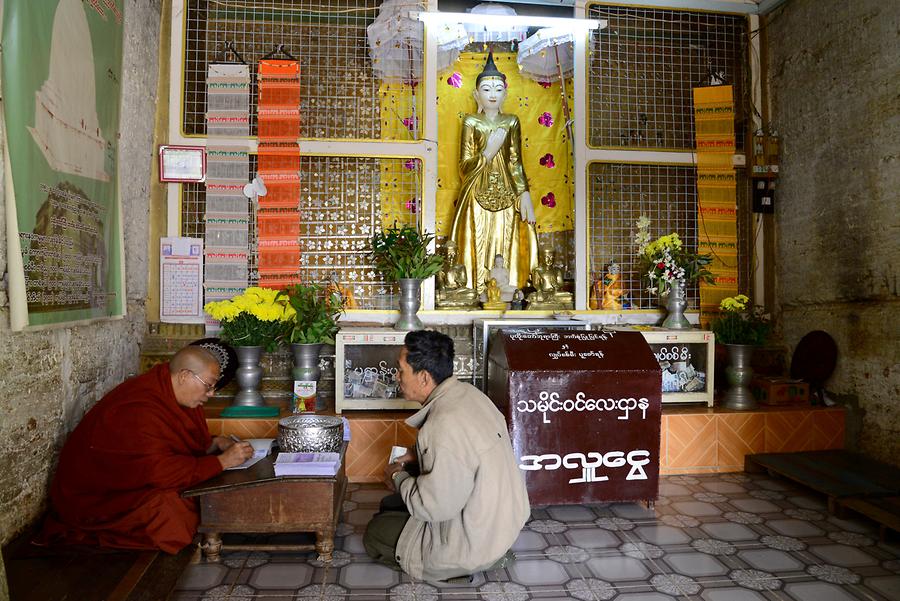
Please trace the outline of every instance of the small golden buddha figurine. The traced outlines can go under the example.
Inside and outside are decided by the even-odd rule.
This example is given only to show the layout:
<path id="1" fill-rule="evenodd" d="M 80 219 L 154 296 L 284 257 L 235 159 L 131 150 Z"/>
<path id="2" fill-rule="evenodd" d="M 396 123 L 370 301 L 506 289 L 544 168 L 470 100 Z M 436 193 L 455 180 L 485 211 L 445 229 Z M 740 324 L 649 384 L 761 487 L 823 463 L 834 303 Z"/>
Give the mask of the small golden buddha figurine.
<path id="1" fill-rule="evenodd" d="M 442 269 L 437 275 L 437 287 L 435 300 L 437 308 L 471 308 L 477 306 L 477 294 L 475 290 L 467 287 L 467 278 L 465 266 L 456 262 L 457 254 L 456 243 L 452 240 L 448 239 L 445 245 L 445 259 Z"/>
<path id="2" fill-rule="evenodd" d="M 492 278 L 487 282 L 486 291 L 487 300 L 482 303 L 482 307 L 486 310 L 504 310 L 507 308 L 507 304 L 501 300 L 501 292 L 496 279 Z"/>
<path id="3" fill-rule="evenodd" d="M 548 247 L 542 251 L 543 263 L 532 270 L 531 279 L 532 285 L 536 290 L 528 296 L 528 309 L 533 310 L 569 310 L 574 308 L 574 304 L 572 294 L 561 290 L 564 283 L 562 270 L 553 264 L 554 254 L 553 249 Z"/>
<path id="4" fill-rule="evenodd" d="M 358 308 L 354 295 L 352 287 L 341 285 L 338 280 L 338 275 L 336 271 L 332 271 L 329 277 L 329 281 L 325 289 L 325 294 L 330 295 L 335 294 L 341 298 L 342 306 L 345 310 L 352 310 Z"/>
<path id="5" fill-rule="evenodd" d="M 620 267 L 616 262 L 611 262 L 608 268 L 604 284 L 604 288 L 602 304 L 602 309 L 607 310 L 621 310 L 622 306 L 621 299 L 624 293 L 620 279 Z"/>

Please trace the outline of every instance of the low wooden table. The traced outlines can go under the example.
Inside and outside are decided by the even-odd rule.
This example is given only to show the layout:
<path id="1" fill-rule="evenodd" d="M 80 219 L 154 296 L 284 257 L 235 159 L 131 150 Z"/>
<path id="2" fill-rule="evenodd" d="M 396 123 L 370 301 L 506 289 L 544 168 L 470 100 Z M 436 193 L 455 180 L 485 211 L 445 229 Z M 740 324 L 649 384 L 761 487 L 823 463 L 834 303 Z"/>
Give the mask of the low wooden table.
<path id="1" fill-rule="evenodd" d="M 184 498 L 198 497 L 200 509 L 199 532 L 203 534 L 202 552 L 211 561 L 218 561 L 221 550 L 297 551 L 318 551 L 320 561 L 331 562 L 334 545 L 334 533 L 340 514 L 347 485 L 344 462 L 347 445 L 346 441 L 341 450 L 341 467 L 334 477 L 275 477 L 273 466 L 275 454 L 270 455 L 251 467 L 243 470 L 230 470 L 183 492 Z M 311 532 L 316 534 L 316 544 L 279 545 L 269 544 L 223 544 L 220 534 L 225 533 L 286 533 L 290 532 Z"/>

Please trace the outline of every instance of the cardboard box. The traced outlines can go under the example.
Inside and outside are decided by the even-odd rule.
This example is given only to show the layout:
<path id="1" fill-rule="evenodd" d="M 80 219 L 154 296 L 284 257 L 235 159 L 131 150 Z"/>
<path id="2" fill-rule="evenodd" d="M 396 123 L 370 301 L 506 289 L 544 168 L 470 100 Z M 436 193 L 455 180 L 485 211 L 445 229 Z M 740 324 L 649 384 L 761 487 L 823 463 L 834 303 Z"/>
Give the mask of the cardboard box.
<path id="1" fill-rule="evenodd" d="M 809 404 L 809 385 L 805 382 L 784 377 L 757 376 L 752 379 L 750 387 L 755 399 L 761 404 L 773 406 L 802 405 Z"/>

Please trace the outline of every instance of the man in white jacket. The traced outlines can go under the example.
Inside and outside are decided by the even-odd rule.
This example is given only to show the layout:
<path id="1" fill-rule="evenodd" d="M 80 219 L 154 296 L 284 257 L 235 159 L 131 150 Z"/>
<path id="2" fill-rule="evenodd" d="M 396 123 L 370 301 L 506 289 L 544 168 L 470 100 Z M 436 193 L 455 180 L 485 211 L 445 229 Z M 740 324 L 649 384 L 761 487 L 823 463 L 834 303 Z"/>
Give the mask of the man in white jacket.
<path id="1" fill-rule="evenodd" d="M 424 407 L 405 422 L 418 429 L 416 448 L 388 466 L 384 475 L 398 493 L 382 500 L 382 511 L 374 516 L 367 529 L 363 542 L 369 555 L 385 564 L 400 568 L 415 578 L 431 581 L 440 581 L 471 574 L 499 566 L 530 515 L 530 508 L 524 482 L 513 453 L 505 419 L 490 400 L 474 386 L 459 381 L 452 376 L 454 349 L 452 339 L 434 330 L 407 333 L 399 359 L 401 391 L 406 399 L 420 402 Z"/>

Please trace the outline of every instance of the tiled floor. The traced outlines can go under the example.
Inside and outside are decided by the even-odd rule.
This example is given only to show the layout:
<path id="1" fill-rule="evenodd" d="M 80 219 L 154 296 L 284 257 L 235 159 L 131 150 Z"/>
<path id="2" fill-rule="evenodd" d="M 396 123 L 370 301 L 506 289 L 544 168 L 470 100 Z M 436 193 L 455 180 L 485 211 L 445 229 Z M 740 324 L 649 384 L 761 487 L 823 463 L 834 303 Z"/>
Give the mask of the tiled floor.
<path id="1" fill-rule="evenodd" d="M 900 545 L 881 545 L 871 521 L 829 517 L 822 498 L 787 481 L 764 476 L 738 473 L 663 477 L 659 500 L 652 511 L 635 504 L 605 504 L 586 506 L 557 506 L 534 510 L 513 549 L 517 560 L 505 569 L 482 574 L 469 586 L 437 586 L 411 580 L 408 576 L 371 562 L 362 547 L 362 532 L 386 490 L 370 485 L 352 485 L 338 533 L 334 563 L 325 567 L 310 554 L 226 553 L 221 562 L 192 564 L 179 581 L 175 601 L 227 600 L 312 601 L 451 601 L 464 600 L 511 601 L 567 599 L 633 601 L 692 600 L 715 601 L 782 601 L 900 600 Z"/>

